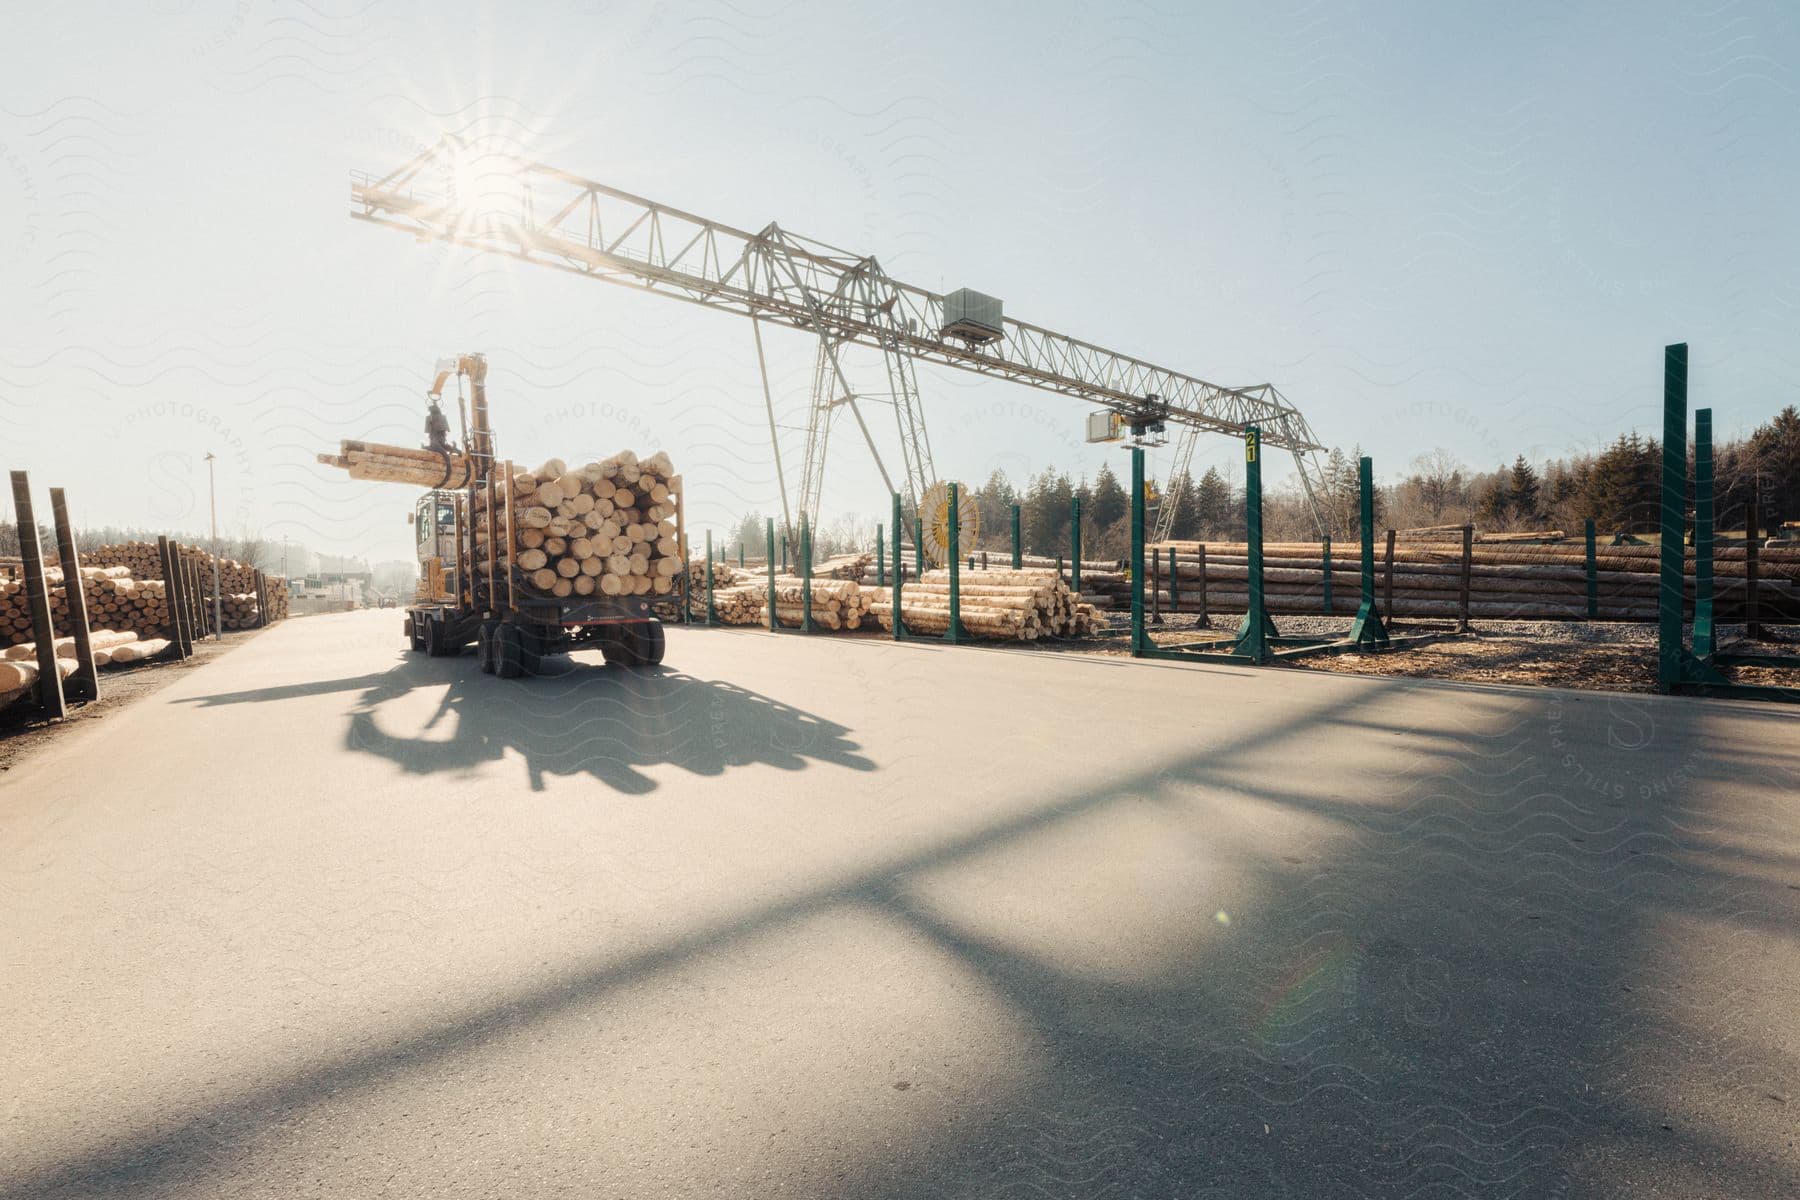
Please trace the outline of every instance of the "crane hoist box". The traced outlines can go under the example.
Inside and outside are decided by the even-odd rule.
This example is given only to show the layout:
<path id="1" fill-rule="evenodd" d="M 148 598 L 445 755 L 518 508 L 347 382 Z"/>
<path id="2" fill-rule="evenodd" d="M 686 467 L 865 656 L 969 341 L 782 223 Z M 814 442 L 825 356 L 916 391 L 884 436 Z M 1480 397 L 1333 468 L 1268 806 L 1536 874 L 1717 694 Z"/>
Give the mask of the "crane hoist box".
<path id="1" fill-rule="evenodd" d="M 1090 443 L 1106 443 L 1120 441 L 1125 435 L 1125 426 L 1123 416 L 1109 409 L 1088 414 L 1086 422 L 1086 441 Z"/>
<path id="2" fill-rule="evenodd" d="M 1004 335 L 1003 308 L 1001 299 L 964 288 L 948 293 L 943 300 L 943 324 L 940 332 L 942 336 L 959 338 L 977 344 L 983 344 L 1001 339 Z"/>

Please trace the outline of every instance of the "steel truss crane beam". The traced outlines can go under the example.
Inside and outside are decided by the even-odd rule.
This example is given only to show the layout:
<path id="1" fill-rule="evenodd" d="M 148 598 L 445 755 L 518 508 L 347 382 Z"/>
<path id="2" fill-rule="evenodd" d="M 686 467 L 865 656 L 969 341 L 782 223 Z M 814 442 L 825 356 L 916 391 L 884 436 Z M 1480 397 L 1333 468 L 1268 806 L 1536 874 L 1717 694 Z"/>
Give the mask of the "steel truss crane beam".
<path id="1" fill-rule="evenodd" d="M 448 138 L 384 177 L 353 175 L 351 216 L 415 235 L 501 254 L 807 331 L 820 340 L 798 512 L 816 522 L 826 445 L 836 409 L 849 407 L 881 466 L 880 455 L 839 356 L 849 344 L 877 349 L 886 361 L 902 450 L 904 492 L 914 507 L 934 476 L 913 367 L 920 360 L 1008 379 L 1098 404 L 1135 419 L 1157 418 L 1198 431 L 1238 435 L 1250 424 L 1261 428 L 1264 444 L 1293 452 L 1309 501 L 1313 495 L 1311 454 L 1324 449 L 1303 417 L 1271 384 L 1227 388 L 1027 323 L 1005 318 L 1003 336 L 981 343 L 944 335 L 944 297 L 888 277 L 875 259 L 788 232 L 773 223 L 753 234 L 549 166 Z"/>

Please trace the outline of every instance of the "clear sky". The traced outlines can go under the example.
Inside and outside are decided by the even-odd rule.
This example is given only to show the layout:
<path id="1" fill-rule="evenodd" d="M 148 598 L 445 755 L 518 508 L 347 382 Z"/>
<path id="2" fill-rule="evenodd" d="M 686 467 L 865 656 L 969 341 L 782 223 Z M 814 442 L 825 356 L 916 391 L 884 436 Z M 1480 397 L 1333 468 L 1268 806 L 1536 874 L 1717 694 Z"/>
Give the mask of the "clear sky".
<path id="1" fill-rule="evenodd" d="M 0 96 L 0 460 L 68 489 L 80 521 L 205 528 L 204 452 L 218 453 L 220 523 L 375 559 L 410 558 L 407 488 L 354 483 L 311 462 L 344 436 L 416 441 L 431 362 L 452 351 L 485 350 L 503 452 L 524 459 L 667 449 L 686 473 L 695 529 L 778 504 L 747 321 L 373 228 L 347 218 L 350 171 L 385 172 L 447 132 L 505 140 L 537 158 L 739 227 L 782 226 L 878 257 L 892 275 L 939 291 L 967 285 L 1003 297 L 1009 314 L 1223 383 L 1276 382 L 1330 444 L 1361 444 L 1387 477 L 1438 445 L 1477 465 L 1594 446 L 1629 428 L 1658 430 L 1660 347 L 1691 342 L 1695 404 L 1713 406 L 1722 433 L 1741 432 L 1796 395 L 1800 244 L 1793 217 L 1800 174 L 1800 10 L 1790 3 L 1102 5 L 800 2 L 479 4 L 312 0 L 150 0 L 146 3 L 14 6 Z M 939 473 L 978 483 L 997 465 L 1016 476 L 1047 463 L 1089 474 L 1114 451 L 1081 444 L 1079 402 L 941 368 L 919 372 Z M 848 426 L 834 440 L 825 511 L 885 512 L 882 486 Z M 783 422 L 803 423 L 814 349 L 801 334 L 768 335 Z M 1236 462 L 1237 447 L 1212 438 L 1196 466 Z"/>

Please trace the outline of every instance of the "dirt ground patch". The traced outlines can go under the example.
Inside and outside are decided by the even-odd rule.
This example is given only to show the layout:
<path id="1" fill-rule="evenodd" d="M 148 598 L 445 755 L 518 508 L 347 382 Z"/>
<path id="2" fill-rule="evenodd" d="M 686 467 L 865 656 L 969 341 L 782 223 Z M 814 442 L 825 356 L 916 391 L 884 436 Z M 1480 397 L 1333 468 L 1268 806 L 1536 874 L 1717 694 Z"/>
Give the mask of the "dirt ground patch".
<path id="1" fill-rule="evenodd" d="M 1594 691 L 1653 692 L 1656 686 L 1656 654 L 1654 646 L 1627 644 L 1574 644 L 1535 638 L 1500 636 L 1474 636 L 1434 643 L 1393 653 L 1323 656 L 1298 662 L 1302 667 L 1340 673 L 1563 687 Z"/>
<path id="2" fill-rule="evenodd" d="M 136 701 L 159 690 L 258 635 L 262 630 L 227 631 L 219 641 L 204 640 L 196 644 L 194 656 L 184 661 L 149 662 L 105 669 L 100 672 L 100 700 L 89 703 L 71 702 L 67 718 L 61 721 L 46 721 L 34 704 L 18 703 L 0 714 L 0 772 L 8 771 L 26 756 L 54 740 L 88 727 L 87 722 L 103 719 Z"/>
<path id="3" fill-rule="evenodd" d="M 1545 622 L 1478 622 L 1474 634 L 1389 653 L 1308 657 L 1291 661 L 1292 668 L 1337 673 L 1560 687 L 1592 691 L 1650 693 L 1657 689 L 1656 629 L 1648 624 Z M 1232 636 L 1241 617 L 1236 614 L 1217 614 L 1207 626 L 1198 626 L 1193 617 L 1167 618 L 1163 626 L 1150 628 L 1151 640 L 1160 645 Z M 1800 689 L 1800 670 L 1737 666 L 1722 671 L 1732 682 Z M 1283 634 L 1328 637 L 1347 633 L 1348 621 L 1336 618 L 1283 616 L 1276 619 Z M 1103 639 L 1035 643 L 1042 650 L 1125 656 L 1130 652 L 1125 635 Z M 1800 630 L 1779 626 L 1770 631 L 1775 640 L 1742 645 L 1743 650 L 1800 654 Z M 1408 621 L 1395 631 L 1397 635 L 1448 631 L 1452 626 Z M 1741 631 L 1734 627 L 1721 631 L 1722 648 L 1732 649 Z M 1127 620 L 1115 613 L 1113 624 L 1123 635 Z"/>
<path id="4" fill-rule="evenodd" d="M 1503 635 L 1458 638 L 1390 654 L 1324 656 L 1300 662 L 1308 668 L 1340 673 L 1563 687 L 1579 690 L 1650 693 L 1657 689 L 1657 652 L 1654 644 L 1620 643 L 1587 644 Z M 1800 688 L 1800 671 L 1735 666 L 1721 671 L 1734 683 Z"/>

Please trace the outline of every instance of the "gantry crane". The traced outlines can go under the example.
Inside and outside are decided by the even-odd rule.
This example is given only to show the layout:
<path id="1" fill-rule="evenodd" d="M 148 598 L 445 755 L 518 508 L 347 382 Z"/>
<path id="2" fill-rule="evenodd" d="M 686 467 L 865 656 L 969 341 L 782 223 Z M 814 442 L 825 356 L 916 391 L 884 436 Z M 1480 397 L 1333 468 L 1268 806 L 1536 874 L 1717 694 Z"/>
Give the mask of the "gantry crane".
<path id="1" fill-rule="evenodd" d="M 1173 424 L 1183 428 L 1157 528 L 1165 537 L 1179 499 L 1179 483 L 1201 431 L 1240 435 L 1247 426 L 1259 426 L 1265 445 L 1290 450 L 1316 520 L 1319 443 L 1303 416 L 1272 384 L 1228 388 L 1001 315 L 1001 302 L 966 290 L 940 295 L 887 276 L 875 257 L 845 251 L 770 224 L 753 234 L 552 167 L 448 138 L 385 176 L 353 175 L 351 216 L 429 239 L 468 246 L 752 317 L 784 520 L 790 532 L 796 510 L 816 525 L 831 427 L 840 408 L 850 411 L 889 490 L 903 493 L 913 511 L 935 476 L 914 367 L 921 360 L 1008 379 L 1091 402 L 1118 415 L 1118 425 L 1139 434 Z M 816 336 L 819 342 L 797 504 L 790 504 L 761 337 L 762 323 L 791 326 Z M 901 449 L 901 485 L 889 474 L 860 401 L 879 399 L 892 405 Z M 852 344 L 881 352 L 890 391 L 859 394 L 849 383 L 843 351 Z"/>

